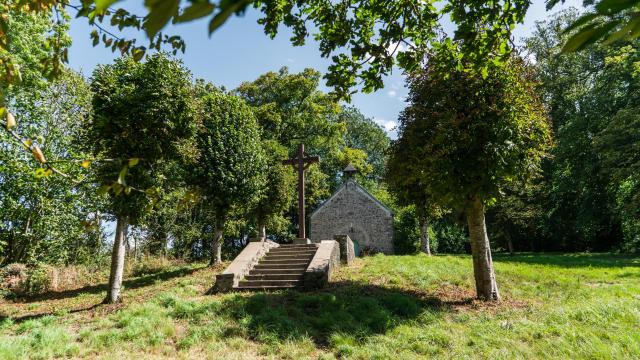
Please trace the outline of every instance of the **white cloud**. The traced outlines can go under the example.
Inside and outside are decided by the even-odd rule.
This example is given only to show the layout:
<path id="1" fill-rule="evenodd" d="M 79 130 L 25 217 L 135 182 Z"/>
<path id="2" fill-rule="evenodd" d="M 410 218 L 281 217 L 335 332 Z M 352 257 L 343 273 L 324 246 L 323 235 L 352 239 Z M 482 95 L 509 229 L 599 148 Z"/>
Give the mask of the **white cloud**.
<path id="1" fill-rule="evenodd" d="M 289 58 L 285 59 L 288 61 L 286 62 L 292 63 L 296 62 L 293 60 L 295 59 Z"/>
<path id="2" fill-rule="evenodd" d="M 391 132 L 395 130 L 397 126 L 397 124 L 395 121 L 387 120 L 380 118 L 374 118 L 374 122 L 383 127 L 387 132 Z"/>
<path id="3" fill-rule="evenodd" d="M 387 48 L 387 52 L 390 54 L 394 52 L 395 51 L 396 56 L 398 53 L 406 50 L 405 46 L 401 43 L 393 42 L 392 44 L 391 42 Z"/>
<path id="4" fill-rule="evenodd" d="M 395 98 L 397 94 L 398 93 L 394 90 L 391 90 L 387 92 L 387 95 L 392 98 Z"/>

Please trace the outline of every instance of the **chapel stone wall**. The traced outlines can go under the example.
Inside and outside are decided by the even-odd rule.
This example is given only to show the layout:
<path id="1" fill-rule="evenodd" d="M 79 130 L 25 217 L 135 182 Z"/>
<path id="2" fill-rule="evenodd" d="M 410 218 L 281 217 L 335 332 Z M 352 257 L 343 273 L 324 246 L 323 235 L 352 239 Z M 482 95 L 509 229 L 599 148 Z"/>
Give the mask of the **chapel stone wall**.
<path id="1" fill-rule="evenodd" d="M 314 241 L 333 239 L 335 235 L 348 235 L 353 241 L 357 242 L 361 251 L 367 249 L 388 254 L 393 254 L 393 216 L 390 211 L 383 206 L 351 179 L 343 187 L 315 212 L 311 215 L 310 228 L 310 238 Z"/>

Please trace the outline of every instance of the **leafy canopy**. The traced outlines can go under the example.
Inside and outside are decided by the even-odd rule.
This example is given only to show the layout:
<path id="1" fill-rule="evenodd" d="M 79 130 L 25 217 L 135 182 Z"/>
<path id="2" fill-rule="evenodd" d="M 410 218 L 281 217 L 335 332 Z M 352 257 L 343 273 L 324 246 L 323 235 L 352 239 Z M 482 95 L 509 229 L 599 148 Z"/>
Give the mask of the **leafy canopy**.
<path id="1" fill-rule="evenodd" d="M 478 197 L 486 202 L 495 199 L 505 185 L 525 178 L 537 169 L 550 141 L 549 126 L 545 111 L 535 93 L 528 68 L 519 58 L 511 58 L 503 67 L 490 69 L 485 80 L 474 74 L 456 69 L 456 48 L 449 46 L 435 47 L 425 69 L 411 74 L 408 81 L 410 105 L 401 114 L 400 138 L 399 146 L 403 147 L 404 161 L 412 179 L 419 181 L 419 186 L 425 187 L 428 195 L 439 204 L 463 204 L 471 198 Z"/>
<path id="2" fill-rule="evenodd" d="M 203 121 L 202 126 L 197 133 L 196 140 L 199 156 L 193 166 L 189 179 L 189 183 L 197 187 L 206 205 L 212 210 L 218 221 L 222 221 L 236 205 L 248 208 L 256 201 L 263 187 L 265 166 L 265 155 L 261 145 L 259 128 L 251 109 L 243 100 L 235 96 L 216 91 L 207 95 L 201 100 Z"/>
<path id="3" fill-rule="evenodd" d="M 162 162 L 187 158 L 195 152 L 191 141 L 197 125 L 196 109 L 191 75 L 180 62 L 169 59 L 165 54 L 159 53 L 140 63 L 129 57 L 118 58 L 114 64 L 99 66 L 94 72 L 91 79 L 91 89 L 93 93 L 93 117 L 88 123 L 87 142 L 98 160 L 95 164 L 98 180 L 103 186 L 103 190 L 112 193 L 112 209 L 117 215 L 128 216 L 133 223 L 141 217 L 149 196 L 156 194 L 164 179 L 158 171 Z M 124 197 L 121 193 L 132 195 Z"/>
<path id="4" fill-rule="evenodd" d="M 209 17 L 209 33 L 215 31 L 233 15 L 243 14 L 250 6 L 259 9 L 264 15 L 259 21 L 268 37 L 275 37 L 281 25 L 291 28 L 294 34 L 290 40 L 293 45 L 300 46 L 311 36 L 318 41 L 321 55 L 333 61 L 325 78 L 340 98 L 348 99 L 360 84 L 366 93 L 383 87 L 383 77 L 389 74 L 395 64 L 406 70 L 413 70 L 421 64 L 424 56 L 439 32 L 439 19 L 449 17 L 456 26 L 455 38 L 463 41 L 460 54 L 471 68 L 486 68 L 488 55 L 498 53 L 502 56 L 492 58 L 499 63 L 510 51 L 509 37 L 514 24 L 522 22 L 530 1 L 526 0 L 492 0 L 478 1 L 448 0 L 436 8 L 436 0 L 401 0 L 387 1 L 375 0 L 305 1 L 259 0 L 206 0 L 200 1 L 172 0 L 144 1 L 148 11 L 143 17 L 133 14 L 123 8 L 111 8 L 118 0 L 82 0 L 79 6 L 56 0 L 15 0 L 2 7 L 6 12 L 25 11 L 55 14 L 66 11 L 73 11 L 77 17 L 85 17 L 95 29 L 91 34 L 95 45 L 101 44 L 140 59 L 148 48 L 136 45 L 135 41 L 118 36 L 108 30 L 107 22 L 119 30 L 130 28 L 145 31 L 149 39 L 149 48 L 159 49 L 163 43 L 184 52 L 184 42 L 179 37 L 163 35 L 160 31 L 170 22 L 179 23 Z M 55 63 L 66 62 L 66 45 L 55 46 L 53 56 L 46 57 Z M 5 35 L 0 31 L 0 50 L 4 45 Z M 8 21 L 0 17 L 0 30 Z M 61 24 L 65 21 L 55 20 Z"/>

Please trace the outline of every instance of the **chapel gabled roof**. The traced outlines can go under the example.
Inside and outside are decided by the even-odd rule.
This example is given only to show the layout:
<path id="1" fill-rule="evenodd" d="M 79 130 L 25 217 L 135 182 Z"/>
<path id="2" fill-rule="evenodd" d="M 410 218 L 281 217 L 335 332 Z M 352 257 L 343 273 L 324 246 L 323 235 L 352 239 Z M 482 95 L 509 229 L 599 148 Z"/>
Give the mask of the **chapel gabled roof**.
<path id="1" fill-rule="evenodd" d="M 373 202 L 380 208 L 387 212 L 390 216 L 394 215 L 392 211 L 370 193 L 366 189 L 360 185 L 353 179 L 349 179 L 336 190 L 332 195 L 332 196 L 325 201 L 309 215 L 310 219 L 312 217 L 322 209 L 328 206 L 337 195 L 341 192 L 347 190 L 347 185 L 351 184 L 361 191 L 363 195 L 370 199 Z"/>

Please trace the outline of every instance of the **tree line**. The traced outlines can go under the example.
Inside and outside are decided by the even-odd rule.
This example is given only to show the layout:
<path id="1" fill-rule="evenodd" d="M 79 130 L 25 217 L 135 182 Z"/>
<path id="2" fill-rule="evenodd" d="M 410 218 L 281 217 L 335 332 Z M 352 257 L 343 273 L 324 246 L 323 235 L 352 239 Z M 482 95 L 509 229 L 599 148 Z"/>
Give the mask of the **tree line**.
<path id="1" fill-rule="evenodd" d="M 408 73 L 409 103 L 401 117 L 400 138 L 392 143 L 382 129 L 354 108 L 341 105 L 334 97 L 317 90 L 321 76 L 315 69 L 292 75 L 285 67 L 229 90 L 195 79 L 181 63 L 160 52 L 139 63 L 132 55 L 100 67 L 87 80 L 67 68 L 52 82 L 37 61 L 48 54 L 41 46 L 54 27 L 65 40 L 66 32 L 43 15 L 27 15 L 9 24 L 11 57 L 22 68 L 20 83 L 3 83 L 3 102 L 15 117 L 10 127 L 22 136 L 22 145 L 4 131 L 0 155 L 1 249 L 3 262 L 62 263 L 90 261 L 106 253 L 105 224 L 115 222 L 110 300 L 117 299 L 128 230 L 145 238 L 141 244 L 144 252 L 219 262 L 225 254 L 231 255 L 250 237 L 267 235 L 277 241 L 287 241 L 294 233 L 295 215 L 292 206 L 295 186 L 292 170 L 281 165 L 300 141 L 324 160 L 310 170 L 307 183 L 310 208 L 319 205 L 340 182 L 340 171 L 348 162 L 360 169 L 358 180 L 396 212 L 396 249 L 402 252 L 473 252 L 476 265 L 490 269 L 490 248 L 524 251 L 638 250 L 639 237 L 637 169 L 638 119 L 638 40 L 620 40 L 614 44 L 593 46 L 576 55 L 560 53 L 568 35 L 564 29 L 578 17 L 576 13 L 566 13 L 538 26 L 519 53 L 471 73 L 460 42 L 442 41 L 426 53 L 428 60 L 424 67 Z M 487 290 L 477 292 L 489 298 L 498 292 L 488 270 Z M 37 148 L 48 161 L 33 161 Z M 50 173 L 53 167 L 65 176 Z"/>
<path id="2" fill-rule="evenodd" d="M 296 222 L 294 210 L 295 177 L 291 168 L 281 165 L 303 141 L 311 153 L 321 155 L 323 162 L 309 170 L 307 187 L 311 206 L 317 206 L 340 183 L 340 170 L 350 162 L 360 169 L 362 182 L 375 188 L 382 176 L 389 139 L 383 129 L 354 108 L 340 105 L 335 99 L 318 90 L 321 73 L 311 69 L 293 75 L 286 68 L 265 74 L 230 91 L 194 78 L 180 62 L 163 53 L 156 53 L 140 63 L 131 57 L 123 57 L 108 65 L 100 65 L 87 80 L 67 68 L 56 81 L 49 81 L 34 67 L 24 66 L 22 82 L 11 86 L 7 101 L 13 121 L 10 134 L 20 134 L 20 142 L 4 131 L 0 181 L 3 221 L 0 233 L 2 263 L 81 263 L 104 257 L 109 245 L 103 230 L 114 226 L 109 302 L 117 301 L 126 249 L 131 246 L 127 232 L 144 239 L 136 243 L 142 252 L 194 259 L 209 258 L 212 264 L 236 254 L 249 237 L 267 236 L 280 241 L 291 240 Z M 18 41 L 46 36 L 48 21 L 42 17 L 25 17 L 25 21 L 10 30 L 14 36 L 13 56 L 27 66 L 38 53 L 37 42 Z M 45 161 L 37 161 L 23 143 L 42 150 Z"/>

